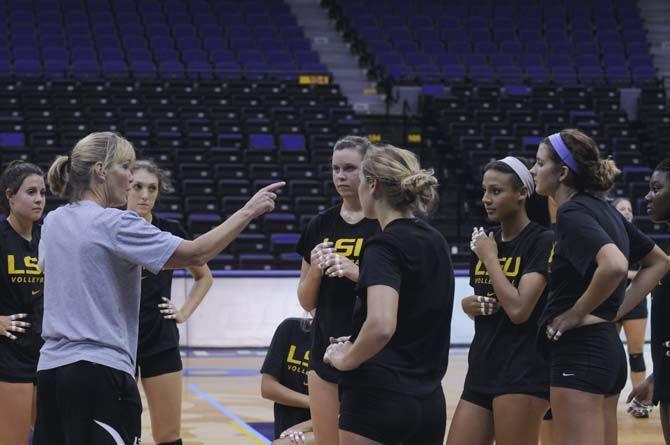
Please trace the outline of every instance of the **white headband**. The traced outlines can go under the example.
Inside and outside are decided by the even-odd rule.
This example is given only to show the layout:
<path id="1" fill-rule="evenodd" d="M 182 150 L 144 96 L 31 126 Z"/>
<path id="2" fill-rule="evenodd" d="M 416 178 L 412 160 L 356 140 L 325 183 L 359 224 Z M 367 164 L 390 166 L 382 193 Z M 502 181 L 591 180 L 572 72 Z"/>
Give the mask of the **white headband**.
<path id="1" fill-rule="evenodd" d="M 527 167 L 518 159 L 515 157 L 509 156 L 499 160 L 510 167 L 511 167 L 516 174 L 520 179 L 528 191 L 528 198 L 534 193 L 535 189 L 535 185 L 534 180 Z"/>

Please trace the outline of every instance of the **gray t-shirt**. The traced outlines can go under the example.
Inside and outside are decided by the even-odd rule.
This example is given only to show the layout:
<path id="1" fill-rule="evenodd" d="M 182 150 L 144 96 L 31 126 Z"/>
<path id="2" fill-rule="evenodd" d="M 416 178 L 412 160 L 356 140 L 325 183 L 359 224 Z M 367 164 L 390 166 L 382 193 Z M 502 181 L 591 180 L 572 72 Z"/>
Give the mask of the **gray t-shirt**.
<path id="1" fill-rule="evenodd" d="M 40 256 L 39 263 L 45 275 L 44 296 L 44 313 L 42 337 L 45 341 L 40 353 L 38 371 L 55 368 L 83 360 L 114 368 L 134 375 L 136 363 L 142 266 L 155 274 L 163 268 L 182 240 L 168 232 L 163 232 L 133 212 L 103 207 L 92 201 L 86 200 L 63 206 L 48 214 L 44 221 L 39 248 Z"/>

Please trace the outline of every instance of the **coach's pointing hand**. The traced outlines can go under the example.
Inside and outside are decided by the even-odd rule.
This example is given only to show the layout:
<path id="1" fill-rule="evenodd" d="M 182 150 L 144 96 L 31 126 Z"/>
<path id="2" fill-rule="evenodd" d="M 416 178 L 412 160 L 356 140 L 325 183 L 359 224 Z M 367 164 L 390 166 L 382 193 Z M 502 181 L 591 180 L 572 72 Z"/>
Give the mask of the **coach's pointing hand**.
<path id="1" fill-rule="evenodd" d="M 245 204 L 244 209 L 250 211 L 253 219 L 271 211 L 274 210 L 278 190 L 279 190 L 287 184 L 283 181 L 281 182 L 273 183 L 261 189 Z"/>

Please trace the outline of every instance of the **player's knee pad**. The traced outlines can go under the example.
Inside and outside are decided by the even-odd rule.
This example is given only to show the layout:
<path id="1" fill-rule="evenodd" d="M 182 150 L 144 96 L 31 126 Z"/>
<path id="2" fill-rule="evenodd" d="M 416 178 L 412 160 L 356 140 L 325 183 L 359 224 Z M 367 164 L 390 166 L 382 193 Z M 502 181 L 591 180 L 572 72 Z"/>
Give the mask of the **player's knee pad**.
<path id="1" fill-rule="evenodd" d="M 640 354 L 629 354 L 629 360 L 630 368 L 632 372 L 642 372 L 646 371 L 646 366 L 643 354 L 639 353 Z"/>
<path id="2" fill-rule="evenodd" d="M 182 440 L 181 438 L 175 441 L 169 442 L 163 442 L 157 445 L 183 445 Z"/>

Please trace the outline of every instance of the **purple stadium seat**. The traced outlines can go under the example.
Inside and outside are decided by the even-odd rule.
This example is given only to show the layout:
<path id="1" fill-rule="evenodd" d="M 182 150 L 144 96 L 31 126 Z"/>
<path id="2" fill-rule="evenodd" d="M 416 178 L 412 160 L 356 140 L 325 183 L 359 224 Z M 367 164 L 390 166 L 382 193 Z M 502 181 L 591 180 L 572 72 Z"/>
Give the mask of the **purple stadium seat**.
<path id="1" fill-rule="evenodd" d="M 256 150 L 272 150 L 276 149 L 275 141 L 273 136 L 268 134 L 250 134 L 249 137 L 249 148 Z"/>
<path id="2" fill-rule="evenodd" d="M 0 133 L 0 147 L 24 147 L 25 143 L 25 137 L 23 133 L 12 132 L 10 133 Z"/>
<path id="3" fill-rule="evenodd" d="M 280 150 L 287 151 L 291 151 L 296 152 L 305 151 L 306 148 L 305 143 L 305 137 L 301 134 L 281 134 L 279 137 L 279 146 Z"/>

